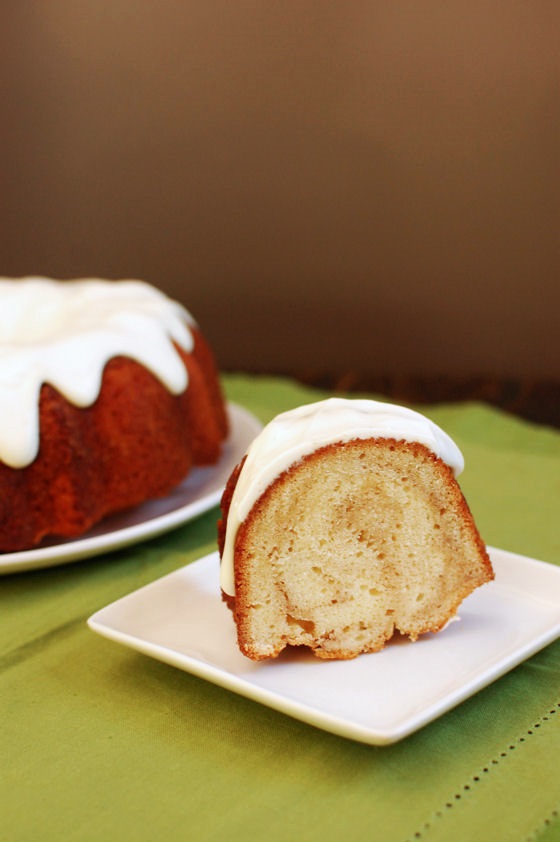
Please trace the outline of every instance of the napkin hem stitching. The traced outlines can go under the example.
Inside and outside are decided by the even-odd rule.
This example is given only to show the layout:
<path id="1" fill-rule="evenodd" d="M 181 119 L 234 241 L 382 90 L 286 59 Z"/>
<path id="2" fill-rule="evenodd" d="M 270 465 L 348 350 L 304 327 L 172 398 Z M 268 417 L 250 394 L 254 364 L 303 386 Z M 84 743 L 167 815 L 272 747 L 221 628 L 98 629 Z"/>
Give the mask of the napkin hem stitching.
<path id="1" fill-rule="evenodd" d="M 514 742 L 510 742 L 508 746 L 482 768 L 480 773 L 474 774 L 468 783 L 463 784 L 462 791 L 457 791 L 451 799 L 445 803 L 444 808 L 435 812 L 432 820 L 425 822 L 420 829 L 416 830 L 412 835 L 407 838 L 406 842 L 417 842 L 426 838 L 425 834 L 429 831 L 436 822 L 440 820 L 458 803 L 465 797 L 504 759 L 519 746 L 526 742 L 529 737 L 533 736 L 535 730 L 540 728 L 555 715 L 560 713 L 560 701 L 552 704 L 546 712 L 534 720 L 532 725 Z M 557 820 L 560 815 L 559 808 L 554 808 L 541 822 L 523 842 L 534 842 L 543 830 L 545 830 Z"/>

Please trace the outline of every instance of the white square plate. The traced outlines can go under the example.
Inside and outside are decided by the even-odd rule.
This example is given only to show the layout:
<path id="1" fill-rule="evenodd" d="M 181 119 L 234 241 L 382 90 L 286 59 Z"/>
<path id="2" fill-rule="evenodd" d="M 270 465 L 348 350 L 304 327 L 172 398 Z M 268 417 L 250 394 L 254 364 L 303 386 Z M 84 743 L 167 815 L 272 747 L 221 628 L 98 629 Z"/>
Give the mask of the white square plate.
<path id="1" fill-rule="evenodd" d="M 238 652 L 232 615 L 220 598 L 218 553 L 213 553 L 125 597 L 94 614 L 88 621 L 90 627 L 101 635 L 317 727 L 367 744 L 389 744 L 406 736 L 443 714 L 541 649 L 560 636 L 560 567 L 489 547 L 496 578 L 467 597 L 459 610 L 460 621 L 451 623 L 437 635 L 428 634 L 413 644 L 405 638 L 390 643 L 383 651 L 347 661 L 326 661 L 315 658 L 306 650 L 292 650 L 271 661 L 253 662 Z"/>

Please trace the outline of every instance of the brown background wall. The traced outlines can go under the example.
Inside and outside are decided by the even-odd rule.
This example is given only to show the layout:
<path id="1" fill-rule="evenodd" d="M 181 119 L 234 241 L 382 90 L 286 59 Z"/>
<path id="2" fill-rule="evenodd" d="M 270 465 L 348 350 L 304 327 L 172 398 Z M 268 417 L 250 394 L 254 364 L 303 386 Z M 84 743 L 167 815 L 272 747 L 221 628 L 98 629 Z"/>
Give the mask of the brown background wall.
<path id="1" fill-rule="evenodd" d="M 373 374 L 476 374 L 559 377 L 559 50 L 560 3 L 554 2 L 433 2 L 331 2 L 327 0 L 159 2 L 144 0 L 23 0 L 2 11 L 3 143 L 3 223 L 0 273 L 8 275 L 143 277 L 184 301 L 205 328 L 224 367 L 287 371 L 310 368 L 341 371 L 351 367 Z"/>

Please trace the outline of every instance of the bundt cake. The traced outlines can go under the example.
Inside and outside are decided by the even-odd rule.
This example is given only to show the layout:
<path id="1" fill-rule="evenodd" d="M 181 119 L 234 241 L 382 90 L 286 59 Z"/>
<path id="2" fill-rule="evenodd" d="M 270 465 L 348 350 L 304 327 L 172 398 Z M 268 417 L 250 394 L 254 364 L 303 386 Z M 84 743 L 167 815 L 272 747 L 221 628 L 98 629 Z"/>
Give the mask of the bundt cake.
<path id="1" fill-rule="evenodd" d="M 345 659 L 380 650 L 396 631 L 415 641 L 421 634 L 439 631 L 455 616 L 459 603 L 476 588 L 494 577 L 490 560 L 455 476 L 463 469 L 463 457 L 453 441 L 437 426 L 413 410 L 373 401 L 332 398 L 278 415 L 253 442 L 240 465 L 233 471 L 223 495 L 218 537 L 221 558 L 220 577 L 222 596 L 233 612 L 240 651 L 255 660 L 277 656 L 287 645 L 310 647 L 318 657 Z"/>
<path id="2" fill-rule="evenodd" d="M 46 536 L 74 537 L 82 534 L 107 515 L 166 494 L 185 478 L 192 466 L 215 463 L 228 427 L 226 410 L 211 349 L 188 311 L 148 284 L 138 281 L 104 281 L 100 280 L 54 281 L 46 278 L 0 279 L 0 552 L 34 549 Z"/>

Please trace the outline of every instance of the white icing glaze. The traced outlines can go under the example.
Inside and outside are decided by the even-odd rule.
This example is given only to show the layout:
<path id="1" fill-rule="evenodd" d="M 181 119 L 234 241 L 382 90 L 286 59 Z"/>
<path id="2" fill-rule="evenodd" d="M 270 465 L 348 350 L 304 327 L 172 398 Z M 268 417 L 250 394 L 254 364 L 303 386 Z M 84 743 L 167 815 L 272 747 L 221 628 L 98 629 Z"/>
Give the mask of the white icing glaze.
<path id="1" fill-rule="evenodd" d="M 279 415 L 268 424 L 250 446 L 232 498 L 227 520 L 226 536 L 220 571 L 220 586 L 226 594 L 234 595 L 233 551 L 238 528 L 254 504 L 274 479 L 306 455 L 325 445 L 357 439 L 386 438 L 422 443 L 450 466 L 456 477 L 463 470 L 464 462 L 461 452 L 449 436 L 426 417 L 405 407 L 369 400 L 331 398 L 327 400 L 299 407 Z"/>
<path id="2" fill-rule="evenodd" d="M 108 281 L 89 279 L 62 282 L 39 277 L 18 279 L 0 279 L 0 460 L 13 468 L 21 468 L 31 463 L 37 455 L 39 446 L 39 396 L 42 383 L 49 383 L 77 407 L 91 406 L 98 397 L 105 365 L 111 358 L 119 355 L 131 358 L 145 366 L 175 395 L 187 388 L 187 372 L 172 342 L 190 352 L 194 343 L 189 326 L 195 323 L 187 310 L 150 285 L 140 281 Z"/>

